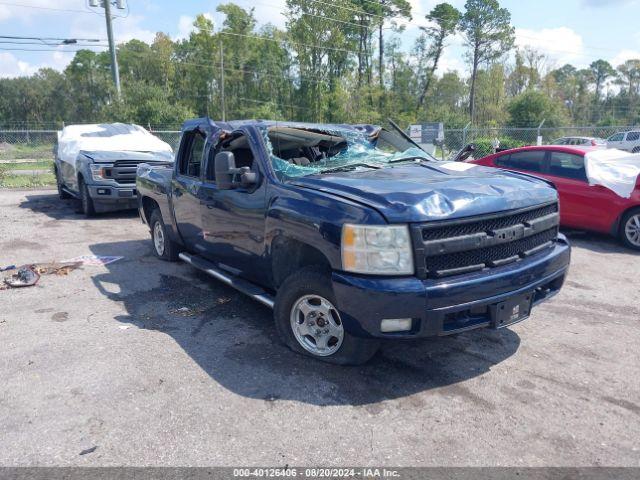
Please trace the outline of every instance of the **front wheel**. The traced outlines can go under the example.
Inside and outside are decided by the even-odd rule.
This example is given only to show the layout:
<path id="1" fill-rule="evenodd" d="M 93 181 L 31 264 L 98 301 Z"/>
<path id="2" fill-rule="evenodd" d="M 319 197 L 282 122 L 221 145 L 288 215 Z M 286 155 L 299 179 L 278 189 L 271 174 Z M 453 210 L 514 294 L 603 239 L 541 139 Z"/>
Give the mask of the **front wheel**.
<path id="1" fill-rule="evenodd" d="M 628 247 L 636 250 L 640 250 L 640 208 L 635 208 L 626 213 L 623 217 L 620 228 L 620 237 L 622 242 Z"/>
<path id="2" fill-rule="evenodd" d="M 174 262 L 178 260 L 179 250 L 179 245 L 171 239 L 168 233 L 167 228 L 163 221 L 161 213 L 159 209 L 155 209 L 150 216 L 150 221 L 151 235 L 156 256 L 163 260 Z"/>
<path id="3" fill-rule="evenodd" d="M 367 362 L 378 350 L 379 344 L 378 340 L 355 337 L 345 330 L 331 287 L 328 274 L 318 267 L 306 267 L 287 278 L 279 288 L 276 298 L 274 313 L 277 331 L 286 345 L 294 351 L 326 362 L 344 365 L 358 365 Z"/>
<path id="4" fill-rule="evenodd" d="M 93 217 L 96 213 L 93 201 L 89 193 L 88 187 L 82 178 L 80 178 L 78 184 L 80 194 L 81 208 L 82 213 L 84 213 L 85 217 Z"/>

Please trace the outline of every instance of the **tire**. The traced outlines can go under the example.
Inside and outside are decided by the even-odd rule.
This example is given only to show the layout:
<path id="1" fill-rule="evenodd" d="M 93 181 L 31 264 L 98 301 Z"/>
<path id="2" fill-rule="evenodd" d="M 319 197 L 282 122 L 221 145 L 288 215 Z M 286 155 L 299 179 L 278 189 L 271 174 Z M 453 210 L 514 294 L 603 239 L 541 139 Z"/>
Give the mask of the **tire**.
<path id="1" fill-rule="evenodd" d="M 63 200 L 72 198 L 71 197 L 71 196 L 68 192 L 64 190 L 62 180 L 60 177 L 58 169 L 59 168 L 55 168 L 55 174 L 58 193 L 59 198 Z"/>
<path id="2" fill-rule="evenodd" d="M 640 151 L 640 146 L 636 146 L 638 147 L 634 147 L 632 150 L 632 153 L 639 153 Z"/>
<path id="3" fill-rule="evenodd" d="M 316 267 L 305 267 L 287 278 L 278 289 L 274 309 L 276 329 L 283 342 L 293 351 L 325 362 L 342 365 L 359 365 L 368 361 L 377 351 L 380 343 L 378 340 L 355 337 L 344 329 L 336 306 L 336 300 L 330 285 L 329 274 L 323 269 Z M 303 313 L 301 307 L 308 313 Z M 294 322 L 299 325 L 294 328 Z"/>
<path id="4" fill-rule="evenodd" d="M 164 224 L 160 210 L 156 208 L 150 215 L 150 230 L 153 246 L 153 250 L 156 256 L 161 259 L 166 261 L 175 262 L 179 259 L 180 248 L 179 244 L 170 239 L 166 225 Z"/>
<path id="5" fill-rule="evenodd" d="M 90 196 L 88 188 L 81 177 L 78 182 L 78 188 L 80 193 L 81 211 L 87 218 L 93 217 L 96 213 L 93 200 Z"/>
<path id="6" fill-rule="evenodd" d="M 640 251 L 640 208 L 634 208 L 623 215 L 620 227 L 619 235 L 622 243 L 629 248 Z"/>

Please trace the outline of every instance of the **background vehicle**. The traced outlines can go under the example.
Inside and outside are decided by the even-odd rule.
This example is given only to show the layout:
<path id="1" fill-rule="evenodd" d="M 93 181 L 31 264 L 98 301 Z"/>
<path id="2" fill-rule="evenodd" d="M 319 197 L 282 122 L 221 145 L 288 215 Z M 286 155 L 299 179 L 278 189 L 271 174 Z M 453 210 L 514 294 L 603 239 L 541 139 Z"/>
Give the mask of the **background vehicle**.
<path id="1" fill-rule="evenodd" d="M 635 189 L 629 198 L 624 198 L 605 186 L 589 184 L 585 167 L 585 154 L 598 150 L 592 147 L 533 146 L 509 150 L 471 161 L 471 163 L 533 174 L 553 182 L 559 192 L 561 225 L 567 227 L 588 230 L 610 234 L 618 237 L 628 247 L 640 250 L 640 184 L 636 184 Z"/>
<path id="2" fill-rule="evenodd" d="M 619 132 L 614 134 L 607 139 L 607 148 L 613 148 L 635 153 L 640 153 L 640 130 L 633 130 L 635 131 Z"/>
<path id="3" fill-rule="evenodd" d="M 439 162 L 415 147 L 411 141 L 372 125 L 346 126 L 255 121 L 220 123 L 203 118 L 185 122 L 174 168 L 140 165 L 137 176 L 140 216 L 150 227 L 155 253 L 165 260 L 184 260 L 274 309 L 276 327 L 283 341 L 295 351 L 338 364 L 363 363 L 375 353 L 379 340 L 437 336 L 488 326 L 500 328 L 528 317 L 531 307 L 557 293 L 563 282 L 571 254 L 565 238 L 558 233 L 557 193 L 547 182 L 523 175 L 486 169 L 459 162 Z"/>
<path id="4" fill-rule="evenodd" d="M 581 146 L 591 146 L 605 148 L 607 147 L 607 140 L 600 138 L 592 137 L 568 136 L 556 139 L 551 142 L 551 145 L 558 145 Z"/>
<path id="5" fill-rule="evenodd" d="M 74 197 L 80 199 L 83 213 L 88 216 L 101 212 L 136 208 L 135 176 L 137 165 L 141 163 L 164 163 L 173 161 L 173 153 L 171 147 L 138 125 L 116 123 L 110 124 L 70 125 L 58 133 L 58 141 L 55 150 L 55 172 L 59 195 L 61 199 Z"/>

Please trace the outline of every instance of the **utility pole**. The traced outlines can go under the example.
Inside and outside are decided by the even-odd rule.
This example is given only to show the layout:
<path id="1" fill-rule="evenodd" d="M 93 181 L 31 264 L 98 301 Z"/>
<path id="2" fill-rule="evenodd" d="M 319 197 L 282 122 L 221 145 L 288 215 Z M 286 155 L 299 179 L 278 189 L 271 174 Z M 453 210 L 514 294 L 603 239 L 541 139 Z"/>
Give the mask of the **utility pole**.
<path id="1" fill-rule="evenodd" d="M 111 0 L 89 0 L 89 5 L 92 7 L 102 6 L 105 10 L 107 34 L 111 59 L 111 69 L 118 99 L 121 97 L 121 89 L 118 65 L 115 45 L 113 35 L 111 9 Z M 118 0 L 114 3 L 118 9 L 125 9 L 124 0 Z"/>

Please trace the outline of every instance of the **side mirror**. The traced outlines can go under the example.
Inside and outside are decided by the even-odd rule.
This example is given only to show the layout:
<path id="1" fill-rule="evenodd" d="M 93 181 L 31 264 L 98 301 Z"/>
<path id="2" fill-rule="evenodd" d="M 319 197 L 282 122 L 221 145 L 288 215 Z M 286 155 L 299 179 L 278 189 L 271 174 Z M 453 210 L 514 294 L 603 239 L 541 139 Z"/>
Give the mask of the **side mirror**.
<path id="1" fill-rule="evenodd" d="M 235 158 L 233 152 L 221 152 L 216 154 L 214 162 L 216 185 L 221 190 L 228 190 L 233 188 L 233 174 L 236 169 L 235 164 Z"/>
<path id="2" fill-rule="evenodd" d="M 455 161 L 460 162 L 465 160 L 471 156 L 476 150 L 476 145 L 472 143 L 467 145 L 460 151 L 458 153 L 454 158 L 453 161 Z"/>
<path id="3" fill-rule="evenodd" d="M 217 187 L 221 190 L 228 190 L 234 188 L 238 183 L 244 187 L 248 187 L 257 183 L 258 179 L 257 173 L 251 171 L 250 167 L 243 167 L 237 168 L 235 164 L 235 158 L 233 152 L 221 152 L 215 155 L 214 164 L 216 181 Z M 236 174 L 239 178 L 239 182 L 235 180 Z"/>

